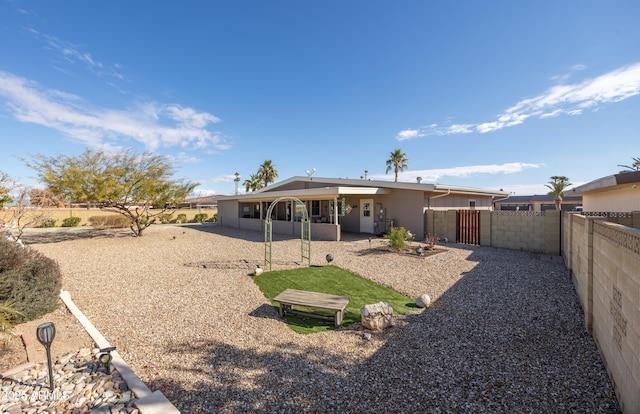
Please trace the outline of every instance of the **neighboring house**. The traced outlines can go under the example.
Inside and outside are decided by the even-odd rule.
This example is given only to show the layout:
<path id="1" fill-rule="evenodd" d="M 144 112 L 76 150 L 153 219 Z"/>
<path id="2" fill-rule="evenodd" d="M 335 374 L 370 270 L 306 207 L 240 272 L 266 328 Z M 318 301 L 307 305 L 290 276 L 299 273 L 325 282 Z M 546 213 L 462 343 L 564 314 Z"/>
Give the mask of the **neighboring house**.
<path id="1" fill-rule="evenodd" d="M 640 211 L 640 171 L 634 172 L 621 173 L 601 178 L 580 186 L 574 188 L 571 193 L 577 195 L 581 195 L 583 200 L 583 212 L 625 212 Z"/>
<path id="2" fill-rule="evenodd" d="M 211 196 L 207 196 L 185 199 L 186 200 L 177 206 L 180 208 L 213 208 L 217 207 L 217 201 L 220 195 L 215 195 Z"/>
<path id="3" fill-rule="evenodd" d="M 554 195 L 528 195 L 524 196 L 512 196 L 505 198 L 498 198 L 494 199 L 494 210 L 519 211 L 535 211 L 537 212 L 556 209 Z M 573 195 L 571 191 L 562 196 L 561 211 L 570 211 L 575 209 L 582 205 L 582 197 Z"/>
<path id="4" fill-rule="evenodd" d="M 218 221 L 223 226 L 254 230 L 263 230 L 266 214 L 274 200 L 281 199 L 273 208 L 271 214 L 274 233 L 300 235 L 303 209 L 295 199 L 300 200 L 306 208 L 311 224 L 312 239 L 323 240 L 340 240 L 341 232 L 373 234 L 379 235 L 388 232 L 391 226 L 404 227 L 416 235 L 416 240 L 423 240 L 426 232 L 425 214 L 427 210 L 473 209 L 482 210 L 493 210 L 492 198 L 508 196 L 507 192 L 484 189 L 431 184 L 349 179 L 342 179 L 296 176 L 251 193 L 218 197 Z"/>

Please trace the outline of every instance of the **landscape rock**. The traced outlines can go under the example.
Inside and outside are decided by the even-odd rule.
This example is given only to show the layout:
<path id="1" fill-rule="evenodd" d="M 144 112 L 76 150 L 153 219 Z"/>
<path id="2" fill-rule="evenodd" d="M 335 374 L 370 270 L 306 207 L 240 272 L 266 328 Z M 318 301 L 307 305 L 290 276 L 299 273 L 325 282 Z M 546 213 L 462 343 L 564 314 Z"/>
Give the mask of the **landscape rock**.
<path id="1" fill-rule="evenodd" d="M 416 305 L 419 307 L 423 308 L 427 308 L 429 307 L 431 303 L 431 299 L 429 295 L 427 294 L 422 294 L 416 298 Z"/>
<path id="2" fill-rule="evenodd" d="M 361 320 L 364 327 L 371 330 L 381 330 L 394 325 L 393 316 L 393 308 L 387 302 L 379 302 L 374 304 L 368 304 L 361 308 Z"/>

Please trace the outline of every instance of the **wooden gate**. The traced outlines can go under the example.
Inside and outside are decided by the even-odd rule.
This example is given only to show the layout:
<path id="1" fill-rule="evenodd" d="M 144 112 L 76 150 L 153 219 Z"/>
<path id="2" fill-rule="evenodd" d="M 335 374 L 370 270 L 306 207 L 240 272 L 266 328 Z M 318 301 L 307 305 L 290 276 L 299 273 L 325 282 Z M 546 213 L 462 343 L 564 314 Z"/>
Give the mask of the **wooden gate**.
<path id="1" fill-rule="evenodd" d="M 456 217 L 456 238 L 458 243 L 477 245 L 480 244 L 480 210 L 458 210 Z"/>

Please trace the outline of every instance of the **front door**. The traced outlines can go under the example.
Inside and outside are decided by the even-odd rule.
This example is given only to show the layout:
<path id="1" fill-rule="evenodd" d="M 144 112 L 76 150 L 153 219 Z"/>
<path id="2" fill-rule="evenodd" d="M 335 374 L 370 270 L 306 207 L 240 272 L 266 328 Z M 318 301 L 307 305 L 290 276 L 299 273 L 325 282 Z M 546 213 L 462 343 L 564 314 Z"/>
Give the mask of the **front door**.
<path id="1" fill-rule="evenodd" d="M 360 233 L 373 233 L 374 231 L 373 203 L 373 199 L 360 199 Z"/>

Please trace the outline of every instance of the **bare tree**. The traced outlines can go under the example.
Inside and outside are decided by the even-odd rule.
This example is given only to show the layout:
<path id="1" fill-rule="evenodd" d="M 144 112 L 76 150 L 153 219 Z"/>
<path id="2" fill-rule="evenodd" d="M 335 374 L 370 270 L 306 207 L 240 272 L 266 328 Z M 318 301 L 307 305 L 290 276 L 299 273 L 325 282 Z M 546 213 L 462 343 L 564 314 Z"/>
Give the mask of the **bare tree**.
<path id="1" fill-rule="evenodd" d="M 30 194 L 34 191 L 32 187 L 26 185 L 4 173 L 0 173 L 0 207 L 2 207 L 0 214 L 0 225 L 5 232 L 8 239 L 19 243 L 26 227 L 38 227 L 51 218 L 49 212 L 40 208 L 35 208 L 31 203 Z"/>

